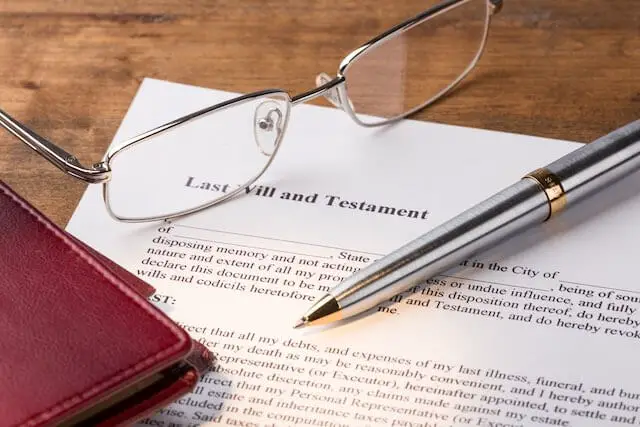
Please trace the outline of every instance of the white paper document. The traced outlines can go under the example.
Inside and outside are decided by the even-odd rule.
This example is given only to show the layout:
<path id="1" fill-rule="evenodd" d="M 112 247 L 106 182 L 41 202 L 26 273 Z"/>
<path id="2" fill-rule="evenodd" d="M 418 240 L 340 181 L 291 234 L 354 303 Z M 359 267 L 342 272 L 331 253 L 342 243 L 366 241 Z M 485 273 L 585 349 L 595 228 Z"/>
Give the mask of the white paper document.
<path id="1" fill-rule="evenodd" d="M 332 327 L 294 330 L 292 326 L 316 299 L 347 276 L 516 181 L 529 172 L 580 146 L 575 143 L 408 120 L 379 129 L 361 128 L 337 109 L 303 105 L 293 108 L 287 132 L 274 162 L 249 192 L 213 208 L 169 222 L 126 224 L 112 219 L 105 210 L 100 186 L 89 186 L 67 228 L 70 232 L 152 284 L 158 290 L 153 302 L 217 355 L 217 365 L 192 392 L 140 424 L 159 426 L 193 426 L 211 422 L 226 426 L 438 426 L 640 426 L 640 284 L 638 277 L 640 230 L 640 175 L 635 174 L 544 224 L 413 288 L 358 318 Z M 114 140 L 119 142 L 175 117 L 229 98 L 229 93 L 145 79 Z M 174 170 L 185 193 L 206 190 L 206 170 Z M 164 173 L 153 168 L 154 158 L 148 158 L 138 173 Z M 147 190 L 162 199 L 163 184 Z"/>

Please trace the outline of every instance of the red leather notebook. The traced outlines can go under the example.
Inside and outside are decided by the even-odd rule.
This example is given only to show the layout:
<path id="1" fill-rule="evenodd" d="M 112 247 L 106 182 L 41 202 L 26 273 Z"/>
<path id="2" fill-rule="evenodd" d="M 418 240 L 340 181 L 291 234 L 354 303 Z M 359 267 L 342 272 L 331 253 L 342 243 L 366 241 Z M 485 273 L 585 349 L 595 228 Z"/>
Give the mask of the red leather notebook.
<path id="1" fill-rule="evenodd" d="M 205 348 L 192 340 L 188 334 L 145 299 L 153 293 L 153 288 L 59 229 L 0 181 L 0 426 L 78 425 L 107 426 L 126 424 L 140 419 L 192 389 L 199 377 L 210 365 L 213 359 Z"/>

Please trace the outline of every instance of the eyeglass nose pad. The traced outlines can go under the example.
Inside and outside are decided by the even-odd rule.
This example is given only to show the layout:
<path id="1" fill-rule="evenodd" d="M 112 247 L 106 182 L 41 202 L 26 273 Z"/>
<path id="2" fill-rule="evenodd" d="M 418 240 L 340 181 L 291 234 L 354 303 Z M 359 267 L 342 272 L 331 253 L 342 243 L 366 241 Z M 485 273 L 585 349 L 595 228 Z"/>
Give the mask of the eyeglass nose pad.
<path id="1" fill-rule="evenodd" d="M 342 101 L 338 89 L 334 86 L 324 93 L 323 96 L 333 105 L 338 108 L 342 109 Z M 333 80 L 328 74 L 324 73 L 319 73 L 316 78 L 316 87 L 319 87 Z"/>
<path id="2" fill-rule="evenodd" d="M 283 130 L 285 115 L 280 105 L 276 101 L 268 100 L 260 103 L 257 107 L 254 114 L 254 140 L 261 153 L 267 156 L 272 156 L 274 153 Z"/>

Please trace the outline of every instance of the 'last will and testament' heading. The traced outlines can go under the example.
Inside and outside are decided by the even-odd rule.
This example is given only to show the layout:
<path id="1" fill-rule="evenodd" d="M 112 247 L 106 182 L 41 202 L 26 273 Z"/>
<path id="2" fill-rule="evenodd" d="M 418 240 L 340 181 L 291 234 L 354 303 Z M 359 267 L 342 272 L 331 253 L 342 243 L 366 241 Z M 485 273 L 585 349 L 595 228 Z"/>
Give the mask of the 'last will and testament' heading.
<path id="1" fill-rule="evenodd" d="M 313 193 L 309 194 L 281 191 L 272 186 L 253 185 L 246 188 L 245 192 L 252 195 L 312 204 L 322 204 L 333 207 L 356 210 L 364 212 L 382 214 L 422 220 L 427 219 L 429 212 L 427 209 L 420 210 L 403 208 L 379 204 L 361 200 L 348 200 L 339 196 L 326 194 L 322 197 L 317 193 Z M 221 184 L 208 182 L 199 180 L 194 177 L 190 176 L 186 179 L 185 187 L 206 191 L 225 193 L 233 190 L 238 187 L 230 184 Z"/>

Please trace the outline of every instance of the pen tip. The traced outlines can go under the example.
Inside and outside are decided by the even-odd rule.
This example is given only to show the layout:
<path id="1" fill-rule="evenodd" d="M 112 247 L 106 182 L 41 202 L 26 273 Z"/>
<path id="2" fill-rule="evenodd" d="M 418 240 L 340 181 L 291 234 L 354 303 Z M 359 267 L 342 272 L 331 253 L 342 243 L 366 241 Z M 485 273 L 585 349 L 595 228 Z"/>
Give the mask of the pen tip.
<path id="1" fill-rule="evenodd" d="M 307 323 L 305 318 L 302 318 L 298 320 L 294 326 L 294 329 L 298 329 L 306 325 L 306 323 Z"/>

